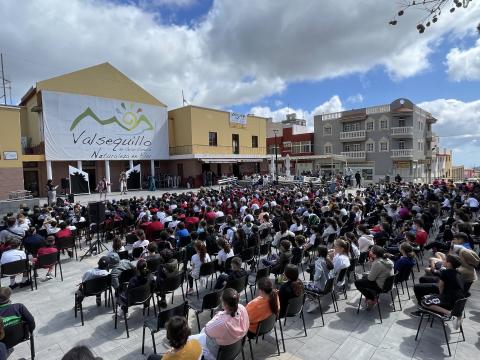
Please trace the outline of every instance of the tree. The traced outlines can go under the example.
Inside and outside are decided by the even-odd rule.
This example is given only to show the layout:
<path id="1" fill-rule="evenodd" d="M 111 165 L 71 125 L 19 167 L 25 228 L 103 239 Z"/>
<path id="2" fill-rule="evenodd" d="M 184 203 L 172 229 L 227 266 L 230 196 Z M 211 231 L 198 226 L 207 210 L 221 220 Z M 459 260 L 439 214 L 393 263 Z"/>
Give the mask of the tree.
<path id="1" fill-rule="evenodd" d="M 419 22 L 416 27 L 419 33 L 424 33 L 427 28 L 437 22 L 445 6 L 450 5 L 449 12 L 453 13 L 458 8 L 467 8 L 471 0 L 411 0 L 407 1 L 403 0 L 400 3 L 399 11 L 389 23 L 391 25 L 395 25 L 399 22 L 398 18 L 403 16 L 406 11 L 410 11 L 412 9 L 418 9 L 423 11 L 424 15 Z M 477 28 L 480 33 L 480 23 Z"/>

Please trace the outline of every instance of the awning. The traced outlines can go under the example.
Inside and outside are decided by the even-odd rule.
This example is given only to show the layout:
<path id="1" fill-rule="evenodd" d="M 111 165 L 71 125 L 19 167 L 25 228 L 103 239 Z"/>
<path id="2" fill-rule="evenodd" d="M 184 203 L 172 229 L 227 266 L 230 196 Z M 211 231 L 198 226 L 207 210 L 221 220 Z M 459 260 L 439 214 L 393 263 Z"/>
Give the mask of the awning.
<path id="1" fill-rule="evenodd" d="M 244 163 L 261 162 L 265 160 L 261 158 L 237 158 L 233 159 L 223 158 L 201 158 L 199 160 L 205 163 Z"/>

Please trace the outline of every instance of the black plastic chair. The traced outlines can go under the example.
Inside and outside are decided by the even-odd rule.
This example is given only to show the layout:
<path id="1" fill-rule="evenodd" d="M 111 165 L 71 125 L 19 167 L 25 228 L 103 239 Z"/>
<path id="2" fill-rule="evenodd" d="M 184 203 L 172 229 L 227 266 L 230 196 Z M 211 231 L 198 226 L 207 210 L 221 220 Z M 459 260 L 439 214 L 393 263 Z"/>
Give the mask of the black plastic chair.
<path id="1" fill-rule="evenodd" d="M 127 234 L 125 239 L 126 243 L 126 244 L 133 245 L 138 239 L 137 235 L 130 233 L 132 234 Z"/>
<path id="2" fill-rule="evenodd" d="M 164 327 L 168 320 L 174 316 L 180 316 L 188 318 L 188 303 L 186 301 L 176 306 L 159 312 L 158 316 L 154 319 L 150 319 L 145 321 L 143 325 L 142 344 L 142 354 L 144 354 L 145 336 L 146 327 L 150 330 L 153 345 L 154 353 L 156 355 L 155 333 L 159 332 Z"/>
<path id="3" fill-rule="evenodd" d="M 129 260 L 129 257 L 128 250 L 123 250 L 125 251 L 121 251 L 117 252 L 118 256 L 119 256 L 120 260 Z"/>
<path id="4" fill-rule="evenodd" d="M 30 345 L 31 359 L 33 360 L 35 357 L 35 352 L 34 339 L 33 332 L 29 332 L 29 328 L 27 322 L 22 321 L 17 324 L 9 325 L 4 327 L 5 336 L 0 342 L 4 343 L 7 349 L 13 349 L 17 345 L 22 342 L 30 340 Z"/>
<path id="5" fill-rule="evenodd" d="M 258 342 L 258 338 L 261 336 L 263 340 L 265 335 L 274 330 L 275 336 L 275 340 L 277 348 L 278 356 L 280 356 L 280 347 L 279 347 L 277 331 L 276 326 L 277 318 L 276 314 L 272 314 L 267 318 L 259 323 L 257 329 L 255 336 L 255 344 L 259 343 Z M 248 338 L 251 356 L 251 359 L 254 360 L 254 355 L 252 345 L 252 340 L 254 339 Z"/>
<path id="6" fill-rule="evenodd" d="M 395 278 L 396 275 L 392 275 L 385 280 L 384 285 L 382 290 L 381 288 L 381 292 L 377 293 L 375 298 L 380 319 L 380 322 L 383 323 L 379 299 L 381 294 L 383 294 L 390 293 L 394 311 L 396 311 L 395 302 L 393 294 L 393 290 L 394 286 Z M 357 315 L 359 312 L 362 298 L 362 294 L 361 294 L 357 310 Z M 399 296 L 398 291 L 397 294 Z"/>
<path id="7" fill-rule="evenodd" d="M 215 262 L 211 261 L 213 262 L 206 262 L 201 264 L 200 268 L 199 279 L 194 279 L 197 296 L 197 300 L 199 297 L 198 285 L 197 283 L 200 278 L 205 277 L 206 279 L 206 288 L 208 288 L 208 278 L 211 277 L 211 289 L 213 286 L 213 277 L 216 273 L 216 269 Z"/>
<path id="8" fill-rule="evenodd" d="M 400 284 L 402 290 L 402 294 L 404 294 L 404 282 L 409 300 L 411 298 L 409 292 L 408 281 L 410 277 L 413 273 L 413 269 L 414 265 L 412 265 L 404 268 L 395 275 L 395 280 L 394 282 L 398 297 L 399 304 L 400 308 L 400 311 L 402 311 L 402 305 L 399 294 L 398 284 Z"/>
<path id="9" fill-rule="evenodd" d="M 7 263 L 0 266 L 0 282 L 3 277 L 13 276 L 26 273 L 30 282 L 31 289 L 33 292 L 33 285 L 31 277 L 31 270 L 30 265 L 27 259 L 22 259 L 24 260 L 19 260 L 12 262 Z"/>
<path id="10" fill-rule="evenodd" d="M 174 294 L 177 289 L 180 288 L 182 292 L 182 297 L 184 302 L 185 300 L 185 295 L 183 287 L 184 277 L 185 279 L 185 274 L 182 272 L 178 272 L 177 274 L 169 276 L 168 277 L 164 279 L 164 288 L 161 290 L 166 294 L 172 293 L 172 298 L 171 302 L 173 305 L 174 301 Z M 157 297 L 157 301 L 159 304 L 159 298 L 161 294 L 160 290 L 159 288 L 156 292 Z"/>
<path id="11" fill-rule="evenodd" d="M 152 298 L 152 285 L 148 282 L 141 286 L 126 289 L 126 301 L 122 301 L 120 297 L 117 302 L 115 308 L 115 329 L 117 329 L 118 307 L 122 307 L 125 311 L 124 312 L 124 316 L 125 326 L 127 334 L 127 338 L 129 338 L 129 332 L 127 314 L 128 308 L 137 305 L 143 305 L 143 315 L 145 315 L 145 308 L 148 308 L 147 314 L 148 316 L 150 309 L 150 302 Z M 153 302 L 154 314 L 157 315 L 155 302 Z"/>
<path id="12" fill-rule="evenodd" d="M 59 252 L 63 250 L 69 250 L 74 251 L 76 260 L 78 260 L 77 251 L 76 241 L 74 236 L 70 236 L 72 237 L 66 237 L 56 238 L 55 242 L 55 246 L 56 246 Z"/>
<path id="13" fill-rule="evenodd" d="M 225 288 L 231 288 L 237 291 L 238 294 L 241 294 L 243 290 L 245 296 L 245 300 L 247 304 L 248 302 L 248 298 L 246 289 L 248 284 L 248 275 L 245 275 L 240 278 L 239 278 L 233 280 L 229 280 L 225 286 Z"/>
<path id="14" fill-rule="evenodd" d="M 230 345 L 219 346 L 218 352 L 217 355 L 216 360 L 233 360 L 237 359 L 241 352 L 243 360 L 245 359 L 244 353 L 244 349 L 245 337 Z"/>
<path id="15" fill-rule="evenodd" d="M 37 284 L 37 276 L 38 278 L 37 270 L 41 268 L 47 267 L 54 266 L 54 271 L 55 269 L 54 275 L 56 278 L 57 270 L 57 265 L 59 266 L 61 278 L 61 281 L 63 281 L 63 274 L 62 270 L 61 263 L 59 260 L 60 253 L 58 251 L 53 253 L 38 256 L 37 259 L 36 263 L 32 266 L 32 268 L 34 275 L 35 289 L 37 290 L 38 289 Z"/>
<path id="16" fill-rule="evenodd" d="M 257 258 L 257 269 L 260 262 L 260 258 L 263 256 L 267 256 L 269 253 L 271 249 L 271 242 L 267 242 L 265 243 L 260 245 Z"/>
<path id="17" fill-rule="evenodd" d="M 121 291 L 125 290 L 131 278 L 135 276 L 136 274 L 136 270 L 134 269 L 128 269 L 122 271 L 119 276 L 119 289 L 117 290 Z"/>
<path id="18" fill-rule="evenodd" d="M 258 282 L 261 278 L 268 277 L 269 277 L 270 273 L 270 267 L 264 267 L 266 268 L 258 269 L 256 273 L 255 280 L 253 283 L 248 283 L 250 290 L 252 300 L 253 299 L 256 292 L 256 289 Z M 252 291 L 252 288 L 254 288 L 254 291 Z"/>
<path id="19" fill-rule="evenodd" d="M 80 312 L 82 326 L 84 326 L 83 303 L 86 297 L 101 295 L 103 292 L 105 295 L 105 307 L 109 306 L 110 302 L 114 303 L 112 290 L 111 285 L 111 274 L 99 277 L 88 280 L 82 283 L 81 286 L 83 297 L 82 302 L 77 302 L 77 298 L 75 296 L 75 307 L 74 305 L 75 318 L 77 318 L 77 313 L 79 309 Z"/>
<path id="20" fill-rule="evenodd" d="M 197 323 L 199 333 L 201 329 L 200 325 L 199 314 L 206 310 L 210 310 L 210 318 L 213 318 L 214 309 L 221 305 L 221 297 L 223 289 L 219 289 L 221 290 L 214 291 L 210 293 L 205 294 L 205 295 L 202 299 L 202 303 L 200 308 L 190 303 L 189 306 L 195 312 Z"/>
<path id="21" fill-rule="evenodd" d="M 331 295 L 332 303 L 334 308 L 334 312 L 338 312 L 338 306 L 334 292 L 334 288 L 335 278 L 331 278 L 329 279 L 328 279 L 325 285 L 323 292 L 319 293 L 306 290 L 306 294 L 307 294 L 314 299 L 316 299 L 318 302 L 321 315 L 322 322 L 322 326 L 325 326 L 322 304 L 321 303 L 321 299 L 325 296 L 329 294 Z"/>
<path id="22" fill-rule="evenodd" d="M 434 312 L 425 308 L 420 309 L 421 316 L 415 339 L 417 342 L 419 332 L 423 321 L 424 316 L 427 315 L 431 318 L 431 327 L 435 318 L 439 319 L 441 321 L 447 345 L 449 356 L 451 355 L 450 345 L 448 335 L 446 329 L 445 323 L 453 319 L 453 317 L 462 318 L 466 304 L 468 298 L 464 298 L 456 301 L 452 310 L 449 316 L 448 316 Z M 460 323 L 460 332 L 462 335 L 463 341 L 465 341 L 464 330 L 463 332 L 463 327 Z"/>
<path id="23" fill-rule="evenodd" d="M 234 257 L 234 256 L 227 258 L 225 262 L 221 265 L 219 266 L 219 270 L 223 272 L 227 272 L 231 270 L 231 263 Z"/>
<path id="24" fill-rule="evenodd" d="M 358 260 L 358 265 L 361 265 L 364 272 L 365 272 L 365 264 L 367 263 L 368 259 L 368 251 L 364 252 L 361 252 L 359 257 Z"/>
<path id="25" fill-rule="evenodd" d="M 287 306 L 286 312 L 284 318 L 284 322 L 283 326 L 287 325 L 286 324 L 287 317 L 293 317 L 298 316 L 302 319 L 305 336 L 307 338 L 307 333 L 305 323 L 303 311 L 305 302 L 306 294 L 304 294 L 297 297 L 289 299 Z M 281 336 L 283 348 L 283 351 L 286 352 L 283 331 L 281 321 L 281 317 L 279 320 Z"/>
<path id="26" fill-rule="evenodd" d="M 249 262 L 254 262 L 255 251 L 255 247 L 251 247 L 246 249 L 240 254 L 240 258 L 244 264 L 245 269 L 247 264 Z"/>
<path id="27" fill-rule="evenodd" d="M 155 274 L 156 274 L 158 267 L 163 263 L 163 259 L 159 257 L 157 258 L 151 258 L 146 260 L 147 266 L 148 269 L 150 273 Z"/>
<path id="28" fill-rule="evenodd" d="M 344 268 L 340 270 L 336 278 L 335 285 L 335 287 L 341 288 L 340 289 L 344 295 L 344 299 L 347 299 L 346 284 L 346 279 L 348 271 L 348 268 Z"/>
<path id="29" fill-rule="evenodd" d="M 298 267 L 300 267 L 303 278 L 305 281 L 305 277 L 303 264 L 303 260 L 305 252 L 304 252 L 302 248 L 299 253 L 298 251 L 298 254 L 292 256 L 290 263 Z"/>
<path id="30" fill-rule="evenodd" d="M 140 258 L 140 257 L 145 250 L 145 248 L 143 247 L 137 247 L 132 249 L 132 257 L 133 259 L 137 259 Z"/>
<path id="31" fill-rule="evenodd" d="M 180 268 L 180 264 L 185 264 L 186 257 L 186 253 L 184 249 L 180 249 L 182 250 L 175 251 L 173 254 L 173 258 L 177 260 L 178 265 L 178 269 Z"/>

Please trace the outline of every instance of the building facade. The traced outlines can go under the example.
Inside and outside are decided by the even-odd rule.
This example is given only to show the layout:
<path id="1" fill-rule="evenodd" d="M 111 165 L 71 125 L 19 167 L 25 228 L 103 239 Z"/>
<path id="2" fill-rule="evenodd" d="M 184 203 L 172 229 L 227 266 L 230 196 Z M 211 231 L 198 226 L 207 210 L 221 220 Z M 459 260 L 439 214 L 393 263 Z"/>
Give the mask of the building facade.
<path id="1" fill-rule="evenodd" d="M 365 181 L 376 181 L 388 175 L 392 178 L 398 174 L 406 181 L 427 182 L 431 181 L 431 158 L 432 126 L 436 121 L 431 114 L 420 108 L 407 99 L 398 99 L 390 104 L 314 116 L 315 140 L 315 155 L 341 154 L 346 157 L 349 166 L 354 172 L 359 171 Z"/>
<path id="2" fill-rule="evenodd" d="M 452 169 L 452 180 L 455 181 L 464 181 L 465 179 L 465 169 L 463 165 L 458 165 L 460 166 L 453 166 Z"/>

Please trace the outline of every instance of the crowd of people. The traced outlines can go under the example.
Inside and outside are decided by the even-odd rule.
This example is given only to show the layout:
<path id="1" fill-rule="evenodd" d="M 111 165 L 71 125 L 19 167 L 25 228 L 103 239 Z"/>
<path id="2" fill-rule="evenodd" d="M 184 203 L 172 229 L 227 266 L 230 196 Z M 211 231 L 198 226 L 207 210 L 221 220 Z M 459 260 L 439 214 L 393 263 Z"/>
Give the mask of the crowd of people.
<path id="1" fill-rule="evenodd" d="M 87 224 L 88 208 L 79 204 L 71 204 L 61 207 L 21 208 L 18 214 L 7 216 L 0 234 L 1 265 L 29 257 L 33 264 L 39 255 L 57 251 L 55 244 L 58 238 L 71 236 L 84 229 L 81 235 L 100 225 L 105 239 L 112 242 L 112 249 L 98 260 L 98 266 L 82 275 L 82 282 L 110 274 L 117 301 L 128 317 L 127 290 L 149 283 L 160 296 L 159 307 L 166 308 L 165 283 L 169 277 L 184 273 L 187 280 L 187 298 L 195 292 L 194 282 L 202 281 L 200 270 L 203 264 L 214 262 L 219 275 L 214 290 L 222 290 L 222 307 L 197 335 L 192 335 L 185 318 L 172 317 L 166 326 L 171 351 L 163 355 L 164 359 L 215 359 L 219 348 L 255 336 L 259 323 L 273 314 L 284 318 L 290 299 L 306 296 L 306 311 L 314 312 L 318 309 L 317 295 L 322 294 L 328 281 L 334 279 L 335 289 L 345 289 L 350 274 L 354 275 L 354 286 L 365 299 L 364 306 L 367 310 L 378 305 L 378 297 L 388 279 L 399 274 L 408 274 L 425 257 L 428 264 L 424 274 L 414 286 L 418 309 L 412 312 L 412 316 L 420 316 L 425 309 L 448 315 L 457 301 L 470 296 L 469 289 L 477 277 L 476 272 L 480 259 L 475 249 L 476 236 L 480 235 L 478 221 L 480 188 L 478 184 L 455 185 L 446 181 L 432 184 L 405 185 L 399 182 L 374 184 L 361 189 L 347 191 L 339 186 L 333 192 L 307 185 L 229 186 L 221 189 L 203 188 L 196 192 L 168 193 L 158 196 L 106 201 L 106 220 L 101 224 Z M 266 268 L 271 275 L 256 280 L 257 296 L 242 306 L 240 299 L 242 294 L 231 286 L 237 281 Z M 34 328 L 33 318 L 24 307 L 12 305 L 7 311 L 0 303 L 0 317 L 14 313 Z M 12 275 L 9 288 L 0 288 L 0 302 L 10 298 L 11 290 L 30 284 L 26 273 L 19 284 Z M 122 273 L 129 270 L 134 272 L 126 287 L 119 282 Z M 83 301 L 82 285 L 75 294 L 76 307 Z M 367 265 L 369 271 L 357 275 L 359 265 Z M 52 268 L 47 268 L 44 281 L 51 279 Z M 300 279 L 303 268 L 308 278 L 305 282 Z M 456 320 L 456 327 L 461 325 L 461 317 Z M 97 306 L 102 300 L 97 296 Z"/>

